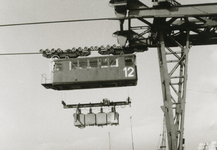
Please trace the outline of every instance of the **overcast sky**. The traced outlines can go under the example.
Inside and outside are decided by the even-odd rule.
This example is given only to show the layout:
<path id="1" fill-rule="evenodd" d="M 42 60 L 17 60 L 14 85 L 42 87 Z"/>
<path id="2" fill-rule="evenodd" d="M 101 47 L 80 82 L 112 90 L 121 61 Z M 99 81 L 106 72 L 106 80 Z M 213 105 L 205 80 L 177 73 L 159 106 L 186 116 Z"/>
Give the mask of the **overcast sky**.
<path id="1" fill-rule="evenodd" d="M 111 139 L 111 150 L 118 150 L 120 149 L 131 150 L 131 141 L 130 116 L 132 116 L 132 121 L 135 150 L 156 149 L 158 145 L 163 123 L 163 113 L 160 108 L 163 102 L 162 97 L 157 52 L 156 48 L 150 48 L 147 52 L 141 53 L 137 53 L 138 79 L 138 85 L 134 87 L 82 90 L 67 91 L 63 92 L 45 89 L 41 84 L 41 74 L 49 74 L 49 60 L 39 55 L 5 56 L 0 56 L 0 66 L 1 70 L 0 79 L 0 150 L 6 150 L 98 150 L 109 150 L 109 132 Z M 217 46 L 200 46 L 191 48 L 189 58 L 189 67 L 185 125 L 186 150 L 197 149 L 198 143 L 217 140 L 217 51 Z M 58 48 L 65 49 L 74 47 L 97 46 L 112 44 L 117 44 L 116 40 L 111 34 L 119 29 L 119 25 L 118 21 L 96 21 L 94 22 L 82 22 L 39 25 L 8 27 L 4 27 L 0 28 L 0 53 L 21 52 L 39 52 L 40 49 L 53 48 Z M 111 17 L 115 17 L 113 8 L 108 6 L 108 0 L 81 0 L 77 1 L 69 0 L 0 0 L 0 24 L 76 19 L 94 18 Z M 92 127 L 88 127 L 81 129 L 74 127 L 73 122 L 73 113 L 76 111 L 72 109 L 63 109 L 61 103 L 61 99 L 70 104 L 96 102 L 101 102 L 103 98 L 107 98 L 113 101 L 124 101 L 129 95 L 132 100 L 132 105 L 124 108 L 118 107 L 117 111 L 120 115 L 120 126 Z M 191 3 L 214 2 L 216 1 L 201 1 L 192 0 Z M 190 4 L 187 0 L 178 1 L 183 4 Z M 145 0 L 141 1 L 151 7 L 151 2 L 147 2 Z M 100 112 L 96 108 L 95 113 Z M 89 112 L 84 109 L 83 113 Z"/>

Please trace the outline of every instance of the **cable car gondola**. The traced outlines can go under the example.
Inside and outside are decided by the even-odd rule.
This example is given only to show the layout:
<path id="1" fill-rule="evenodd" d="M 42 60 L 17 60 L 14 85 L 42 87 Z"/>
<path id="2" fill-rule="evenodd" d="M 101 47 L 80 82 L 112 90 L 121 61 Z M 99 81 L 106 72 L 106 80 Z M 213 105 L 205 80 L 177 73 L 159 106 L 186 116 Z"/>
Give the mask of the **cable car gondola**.
<path id="1" fill-rule="evenodd" d="M 81 58 L 59 59 L 53 59 L 53 67 L 51 75 L 52 80 L 45 79 L 42 84 L 45 88 L 49 89 L 60 90 L 86 89 L 95 88 L 118 87 L 127 86 L 133 86 L 137 85 L 137 78 L 136 57 L 134 54 L 126 54 L 128 55 L 113 56 L 89 57 Z"/>

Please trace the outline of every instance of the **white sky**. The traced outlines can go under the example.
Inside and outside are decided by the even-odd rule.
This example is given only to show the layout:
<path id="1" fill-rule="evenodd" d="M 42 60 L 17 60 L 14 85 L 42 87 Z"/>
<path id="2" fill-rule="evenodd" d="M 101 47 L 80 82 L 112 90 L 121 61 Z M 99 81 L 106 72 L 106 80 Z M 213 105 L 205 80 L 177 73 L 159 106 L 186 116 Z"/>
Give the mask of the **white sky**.
<path id="1" fill-rule="evenodd" d="M 157 149 L 159 139 L 162 129 L 163 113 L 160 108 L 163 102 L 161 90 L 159 69 L 157 55 L 157 50 L 154 48 L 146 52 L 137 54 L 138 75 L 139 79 L 136 87 L 113 88 L 105 89 L 79 90 L 63 92 L 45 89 L 41 84 L 41 74 L 49 74 L 49 60 L 39 55 L 9 56 L 0 56 L 0 66 L 1 70 L 0 79 L 1 102 L 0 109 L 0 150 L 47 150 L 109 150 L 108 137 L 110 131 L 112 150 L 118 150 L 120 149 L 131 150 L 131 142 L 130 115 L 132 118 L 135 150 L 150 149 Z M 217 55 L 216 46 L 202 46 L 191 48 L 189 59 L 189 72 L 186 110 L 185 129 L 186 149 L 197 149 L 198 144 L 202 142 L 217 140 Z M 26 26 L 8 27 L 0 28 L 0 53 L 19 52 L 39 52 L 40 49 L 53 48 L 60 48 L 65 49 L 74 47 L 97 46 L 112 44 L 117 44 L 116 40 L 111 34 L 119 29 L 119 23 L 116 21 L 96 21 L 92 22 L 66 23 Z M 9 0 L 0 0 L 0 24 L 31 22 L 42 21 L 65 20 L 91 18 L 114 17 L 114 10 L 108 6 L 108 0 L 92 0 L 94 1 L 82 0 L 77 1 L 69 0 L 19 0 L 15 1 Z M 71 104 L 93 102 L 100 102 L 103 98 L 107 98 L 113 101 L 125 100 L 129 95 L 132 99 L 132 106 L 124 108 L 116 108 L 120 115 L 120 125 L 112 127 L 87 127 L 81 130 L 73 126 L 73 109 L 66 110 L 62 108 L 61 101 L 62 99 Z M 191 3 L 214 2 L 216 1 L 199 1 L 193 0 Z M 147 2 L 145 0 L 141 1 L 151 7 L 151 2 Z M 185 4 L 189 3 L 187 0 L 183 0 L 179 3 Z M 98 112 L 97 108 L 94 112 Z"/>

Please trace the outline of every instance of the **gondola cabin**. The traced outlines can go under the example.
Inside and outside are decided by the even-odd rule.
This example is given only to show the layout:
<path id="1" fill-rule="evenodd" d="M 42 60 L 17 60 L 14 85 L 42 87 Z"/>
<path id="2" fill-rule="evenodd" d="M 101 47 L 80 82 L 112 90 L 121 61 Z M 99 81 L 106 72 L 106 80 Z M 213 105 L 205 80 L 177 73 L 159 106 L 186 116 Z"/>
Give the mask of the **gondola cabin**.
<path id="1" fill-rule="evenodd" d="M 115 56 L 91 57 L 80 58 L 66 59 L 57 59 L 53 60 L 53 66 L 50 83 L 47 79 L 42 85 L 48 89 L 61 90 L 85 89 L 93 88 L 116 87 L 129 86 L 133 86 L 137 85 L 137 75 L 136 60 L 136 56 L 132 54 L 127 55 Z"/>

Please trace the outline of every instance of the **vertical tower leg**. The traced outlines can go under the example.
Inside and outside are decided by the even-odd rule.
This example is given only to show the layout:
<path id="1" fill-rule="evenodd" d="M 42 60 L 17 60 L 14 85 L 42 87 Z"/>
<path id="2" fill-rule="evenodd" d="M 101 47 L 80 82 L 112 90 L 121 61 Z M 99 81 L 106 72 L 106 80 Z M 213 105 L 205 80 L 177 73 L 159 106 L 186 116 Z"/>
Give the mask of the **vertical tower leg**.
<path id="1" fill-rule="evenodd" d="M 171 37 L 165 34 L 163 30 L 159 30 L 159 43 L 158 52 L 160 72 L 163 98 L 163 104 L 162 108 L 166 121 L 167 132 L 168 142 L 168 146 L 169 150 L 182 150 L 183 148 L 184 121 L 185 107 L 186 92 L 187 78 L 188 56 L 189 48 L 189 32 L 186 32 L 186 44 L 187 45 L 183 46 Z M 181 51 L 174 51 L 170 48 L 165 46 L 165 37 L 170 38 L 180 47 Z M 167 60 L 172 58 L 174 60 Z"/>
<path id="2" fill-rule="evenodd" d="M 163 97 L 163 101 L 164 105 L 162 108 L 163 111 L 165 115 L 166 121 L 167 130 L 168 144 L 169 150 L 177 150 L 177 147 L 176 140 L 177 142 L 175 128 L 173 120 L 174 116 L 173 115 L 172 104 L 171 100 L 170 83 L 170 77 L 169 77 L 167 64 L 166 55 L 165 45 L 164 38 L 164 33 L 165 32 L 161 31 L 159 33 L 159 44 L 158 51 L 159 63 L 161 79 L 162 91 Z"/>
<path id="3" fill-rule="evenodd" d="M 165 118 L 164 116 L 163 123 L 163 128 L 162 139 L 161 143 L 160 148 L 159 150 L 166 150 L 167 149 L 166 146 L 167 145 L 166 142 L 166 123 Z"/>

